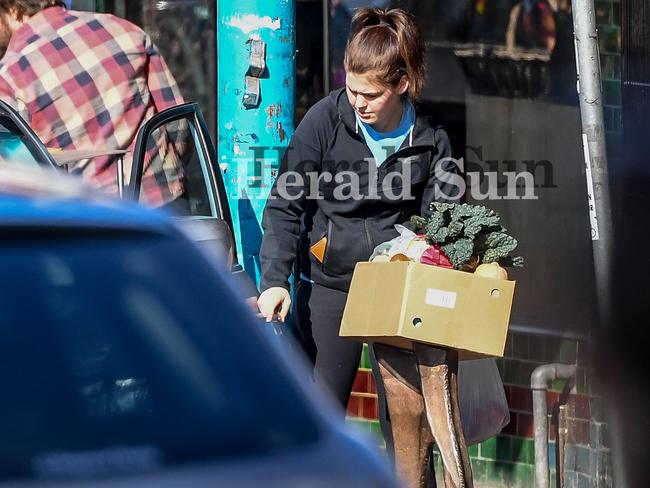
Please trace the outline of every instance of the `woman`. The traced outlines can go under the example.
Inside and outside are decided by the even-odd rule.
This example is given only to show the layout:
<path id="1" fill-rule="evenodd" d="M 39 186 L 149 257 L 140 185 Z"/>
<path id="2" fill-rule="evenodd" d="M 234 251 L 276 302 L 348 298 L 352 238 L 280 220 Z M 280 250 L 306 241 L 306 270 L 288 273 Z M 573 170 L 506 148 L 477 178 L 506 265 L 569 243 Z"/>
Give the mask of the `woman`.
<path id="1" fill-rule="evenodd" d="M 346 88 L 332 92 L 309 110 L 295 132 L 266 206 L 263 218 L 264 235 L 261 250 L 261 294 L 257 303 L 261 312 L 269 322 L 276 313 L 282 322 L 290 309 L 289 277 L 296 258 L 299 270 L 293 315 L 294 328 L 298 341 L 313 363 L 315 380 L 330 390 L 345 409 L 360 359 L 361 344 L 338 337 L 338 332 L 354 267 L 357 262 L 368 260 L 375 246 L 396 237 L 395 225 L 407 223 L 411 215 L 425 213 L 429 204 L 436 196 L 454 193 L 450 185 L 436 179 L 436 172 L 453 173 L 455 166 L 450 159 L 450 146 L 446 133 L 413 104 L 424 83 L 424 44 L 414 18 L 404 10 L 359 9 L 352 19 L 351 35 L 345 51 Z"/>

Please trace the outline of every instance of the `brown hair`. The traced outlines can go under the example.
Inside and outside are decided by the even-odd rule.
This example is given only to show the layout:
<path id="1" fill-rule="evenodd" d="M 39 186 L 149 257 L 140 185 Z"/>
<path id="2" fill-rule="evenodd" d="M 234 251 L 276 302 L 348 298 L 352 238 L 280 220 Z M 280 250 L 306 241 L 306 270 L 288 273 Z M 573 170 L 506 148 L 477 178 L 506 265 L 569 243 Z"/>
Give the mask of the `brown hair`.
<path id="1" fill-rule="evenodd" d="M 33 15 L 46 8 L 54 6 L 65 6 L 64 0 L 0 0 L 0 13 L 7 13 L 13 10 L 16 15 L 18 21 L 22 21 L 25 16 L 30 17 Z"/>
<path id="2" fill-rule="evenodd" d="M 352 18 L 351 34 L 345 50 L 344 66 L 346 71 L 357 74 L 372 73 L 380 84 L 395 87 L 405 75 L 409 82 L 408 95 L 411 100 L 415 99 L 422 89 L 425 79 L 425 49 L 420 30 L 413 15 L 401 9 L 360 8 Z"/>

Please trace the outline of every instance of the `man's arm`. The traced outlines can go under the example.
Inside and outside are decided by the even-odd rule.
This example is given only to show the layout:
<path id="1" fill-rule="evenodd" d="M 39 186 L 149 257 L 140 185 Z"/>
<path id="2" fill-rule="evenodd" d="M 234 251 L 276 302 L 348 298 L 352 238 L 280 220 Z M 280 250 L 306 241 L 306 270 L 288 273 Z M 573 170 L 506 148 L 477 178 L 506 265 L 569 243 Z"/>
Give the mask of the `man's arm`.
<path id="1" fill-rule="evenodd" d="M 184 101 L 177 84 L 167 65 L 156 46 L 148 35 L 144 34 L 145 47 L 148 58 L 148 63 L 147 84 L 152 97 L 153 102 L 157 112 L 184 103 Z"/>

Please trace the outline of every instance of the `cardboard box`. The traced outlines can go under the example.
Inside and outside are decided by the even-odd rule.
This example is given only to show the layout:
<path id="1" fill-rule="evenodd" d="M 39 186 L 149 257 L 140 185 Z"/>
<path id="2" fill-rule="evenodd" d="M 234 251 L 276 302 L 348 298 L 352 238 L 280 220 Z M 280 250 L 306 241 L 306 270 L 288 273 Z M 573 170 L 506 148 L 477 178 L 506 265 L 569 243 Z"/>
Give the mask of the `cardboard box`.
<path id="1" fill-rule="evenodd" d="M 483 356 L 503 356 L 515 286 L 515 282 L 484 277 L 465 272 L 411 262 L 364 262 L 356 265 L 339 335 L 367 342 L 376 342 L 410 349 L 413 341 L 444 346 L 460 350 L 461 360 Z"/>

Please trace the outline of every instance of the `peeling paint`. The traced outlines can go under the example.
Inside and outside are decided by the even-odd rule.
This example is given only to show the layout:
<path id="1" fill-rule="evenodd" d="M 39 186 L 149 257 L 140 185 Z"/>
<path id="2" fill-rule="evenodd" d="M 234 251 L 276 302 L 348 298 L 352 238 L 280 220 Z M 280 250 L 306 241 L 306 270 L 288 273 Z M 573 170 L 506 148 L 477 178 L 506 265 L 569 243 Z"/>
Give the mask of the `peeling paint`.
<path id="1" fill-rule="evenodd" d="M 279 116 L 282 110 L 282 105 L 280 101 L 277 105 L 273 104 L 269 105 L 266 109 L 265 111 L 268 117 L 268 118 L 277 117 Z"/>
<path id="2" fill-rule="evenodd" d="M 284 130 L 281 122 L 278 122 L 277 124 L 277 128 L 278 136 L 280 140 L 280 142 L 283 142 L 286 138 L 286 133 Z"/>
<path id="3" fill-rule="evenodd" d="M 272 19 L 268 16 L 261 17 L 256 15 L 243 15 L 245 16 L 231 18 L 229 22 L 225 24 L 239 29 L 246 34 L 250 33 L 251 31 L 266 28 L 273 30 L 277 30 L 281 28 L 281 21 L 279 17 Z"/>

